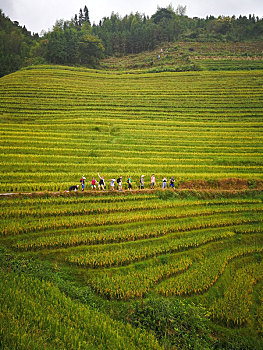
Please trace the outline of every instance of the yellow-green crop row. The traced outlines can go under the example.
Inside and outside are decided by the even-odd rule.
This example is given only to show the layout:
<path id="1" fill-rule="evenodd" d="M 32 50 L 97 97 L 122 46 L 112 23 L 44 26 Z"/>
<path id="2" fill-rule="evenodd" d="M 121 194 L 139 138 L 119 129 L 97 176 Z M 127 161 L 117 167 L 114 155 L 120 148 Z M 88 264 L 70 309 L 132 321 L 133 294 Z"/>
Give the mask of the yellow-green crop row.
<path id="1" fill-rule="evenodd" d="M 200 208 L 191 208 L 187 211 L 184 207 L 178 208 L 164 208 L 156 210 L 150 209 L 147 211 L 135 211 L 119 212 L 115 212 L 108 215 L 104 213 L 101 215 L 78 215 L 70 216 L 48 217 L 44 217 L 42 220 L 29 218 L 30 217 L 15 221 L 10 220 L 10 218 L 2 220 L 0 228 L 0 235 L 4 236 L 11 235 L 16 235 L 28 233 L 36 231 L 41 231 L 53 229 L 70 229 L 80 227 L 84 227 L 108 225 L 115 225 L 150 220 L 167 220 L 192 216 L 207 216 L 222 213 L 240 213 L 241 216 L 248 211 L 251 212 L 251 218 L 254 214 L 262 212 L 262 204 L 254 204 L 249 206 L 245 205 L 241 205 L 236 207 L 231 205 L 229 206 L 214 208 L 203 208 L 201 211 Z M 255 220 L 247 218 L 248 222 Z"/>
<path id="2" fill-rule="evenodd" d="M 259 263 L 253 262 L 237 270 L 232 280 L 227 289 L 222 297 L 214 301 L 210 308 L 212 315 L 213 319 L 219 319 L 225 321 L 227 325 L 234 324 L 238 325 L 242 325 L 248 322 L 250 318 L 249 313 L 251 307 L 253 303 L 253 297 L 252 295 L 253 287 L 259 280 L 263 278 L 263 262 Z"/>
<path id="3" fill-rule="evenodd" d="M 178 213 L 182 212 L 185 208 L 194 207 L 202 210 L 207 207 L 217 207 L 217 206 L 226 208 L 230 206 L 237 208 L 241 206 L 242 209 L 262 203 L 260 199 L 234 199 L 202 200 L 185 201 L 183 200 L 157 201 L 157 196 L 130 196 L 122 197 L 118 194 L 118 198 L 109 196 L 108 202 L 106 197 L 90 199 L 89 197 L 72 200 L 68 201 L 64 200 L 62 205 L 56 200 L 50 201 L 50 205 L 47 200 L 39 200 L 40 207 L 36 208 L 37 207 L 32 208 L 32 202 L 25 201 L 22 207 L 8 206 L 8 202 L 4 203 L 0 211 L 0 218 L 22 218 L 30 216 L 35 217 L 65 216 L 70 215 L 93 215 L 97 214 L 132 211 L 153 210 L 168 208 L 176 208 Z M 37 202 L 35 199 L 34 203 L 36 206 Z M 48 206 L 43 205 L 48 202 Z M 21 199 L 19 204 L 22 204 Z"/>
<path id="4" fill-rule="evenodd" d="M 247 246 L 243 247 L 242 245 L 231 249 L 226 249 L 214 254 L 210 254 L 191 266 L 191 268 L 185 273 L 165 281 L 156 287 L 156 291 L 160 294 L 165 296 L 178 295 L 188 295 L 198 293 L 203 293 L 213 286 L 224 271 L 229 262 L 235 258 L 249 254 L 263 251 L 263 247 Z"/>
<path id="5" fill-rule="evenodd" d="M 35 213 L 42 210 L 47 209 L 50 207 L 57 208 L 57 207 L 62 208 L 69 206 L 73 208 L 81 206 L 89 206 L 95 204 L 98 206 L 108 205 L 113 206 L 118 203 L 124 203 L 129 202 L 129 203 L 146 201 L 151 200 L 158 199 L 158 195 L 152 192 L 150 193 L 145 192 L 137 193 L 125 193 L 125 195 L 119 192 L 106 193 L 101 191 L 100 193 L 89 193 L 89 195 L 77 196 L 78 197 L 60 193 L 58 196 L 49 196 L 45 193 L 40 196 L 21 196 L 17 197 L 15 196 L 10 200 L 2 200 L 0 209 L 3 216 L 8 216 L 9 210 L 13 210 L 13 214 L 20 212 L 21 208 L 36 210 Z M 260 201 L 252 199 L 253 200 L 241 200 L 241 203 L 260 203 Z M 234 203 L 240 203 L 236 198 Z M 184 201 L 178 201 L 180 206 Z M 186 201 L 183 205 L 187 205 Z M 217 202 L 221 204 L 221 201 Z M 5 215 L 6 211 L 8 215 Z"/>
<path id="6" fill-rule="evenodd" d="M 36 237 L 22 240 L 17 240 L 13 248 L 20 250 L 28 250 L 67 247 L 82 245 L 89 245 L 115 243 L 155 238 L 168 235 L 172 233 L 186 233 L 187 231 L 205 229 L 228 227 L 235 230 L 236 233 L 255 233 L 255 226 L 260 233 L 262 230 L 262 220 L 261 215 L 254 215 L 248 219 L 246 214 L 241 216 L 232 215 L 230 216 L 215 215 L 203 218 L 202 216 L 192 217 L 166 221 L 144 223 L 144 224 L 124 228 L 116 226 L 110 229 L 96 230 L 89 230 L 85 232 L 74 230 L 69 233 L 66 231 L 57 231 L 56 234 L 43 232 L 42 236 L 39 232 Z M 247 223 L 253 224 L 252 228 L 243 227 Z M 239 225 L 243 225 L 239 230 Z"/>
<path id="7" fill-rule="evenodd" d="M 233 237 L 234 233 L 226 229 L 213 229 L 209 230 L 198 231 L 198 235 L 193 235 L 183 238 L 174 239 L 170 238 L 164 239 L 165 238 L 144 242 L 137 242 L 124 245 L 120 244 L 112 249 L 94 250 L 90 252 L 82 253 L 76 253 L 65 258 L 67 262 L 82 266 L 96 268 L 101 267 L 118 266 L 130 264 L 130 263 L 146 259 L 163 254 L 165 254 L 197 247 L 206 243 L 222 239 Z"/>
<path id="8" fill-rule="evenodd" d="M 166 264 L 159 263 L 133 272 L 122 275 L 111 273 L 98 275 L 93 277 L 90 282 L 96 292 L 111 299 L 120 299 L 125 300 L 136 297 L 143 297 L 156 283 L 173 275 L 187 270 L 192 263 L 191 259 L 185 257 L 178 260 L 176 258 L 172 261 Z"/>
<path id="9" fill-rule="evenodd" d="M 248 246 L 243 243 L 234 244 L 232 247 L 224 246 L 218 241 L 199 248 L 193 251 L 189 251 L 178 256 L 178 254 L 171 254 L 150 260 L 143 264 L 141 263 L 131 265 L 125 268 L 118 269 L 114 268 L 109 269 L 105 269 L 95 274 L 91 274 L 89 282 L 96 291 L 98 293 L 111 299 L 126 299 L 142 297 L 152 289 L 156 292 L 167 297 L 171 295 L 186 295 L 199 293 L 203 293 L 213 286 L 217 280 L 224 271 L 226 267 L 233 259 L 262 251 L 262 249 L 252 246 Z M 173 268 L 178 267 L 178 269 Z"/>
<path id="10" fill-rule="evenodd" d="M 1 327 L 0 331 L 1 343 L 5 348 L 12 349 L 18 348 L 31 350 L 48 348 L 51 349 L 67 349 L 71 350 L 82 349 L 150 349 L 161 349 L 156 339 L 150 334 L 113 320 L 108 316 L 89 307 L 78 302 L 75 302 L 61 293 L 59 289 L 50 283 L 33 278 L 28 277 L 23 274 L 19 275 L 1 270 L 0 273 Z"/>

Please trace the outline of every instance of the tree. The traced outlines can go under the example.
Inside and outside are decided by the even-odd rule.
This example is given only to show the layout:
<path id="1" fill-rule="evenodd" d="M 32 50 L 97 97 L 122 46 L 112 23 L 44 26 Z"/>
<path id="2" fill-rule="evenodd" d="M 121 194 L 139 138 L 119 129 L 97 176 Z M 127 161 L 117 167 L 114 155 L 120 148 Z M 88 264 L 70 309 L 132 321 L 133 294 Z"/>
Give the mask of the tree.
<path id="1" fill-rule="evenodd" d="M 32 44 L 34 39 L 25 27 L 21 27 L 18 22 L 12 22 L 0 9 L 0 76 L 8 74 L 17 70 L 21 68 L 24 63 L 29 56 L 30 47 Z"/>
<path id="2" fill-rule="evenodd" d="M 79 26 L 78 17 L 76 13 L 73 20 L 72 18 L 72 21 L 73 25 L 77 28 Z"/>
<path id="3" fill-rule="evenodd" d="M 89 12 L 87 7 L 85 5 L 84 10 L 84 19 L 85 23 L 86 23 L 90 26 L 91 25 L 89 17 Z"/>
<path id="4" fill-rule="evenodd" d="M 155 14 L 151 17 L 154 22 L 154 23 L 158 24 L 165 19 L 168 20 L 172 18 L 173 16 L 173 15 L 172 11 L 166 8 L 159 8 Z"/>
<path id="5" fill-rule="evenodd" d="M 66 62 L 66 56 L 67 58 L 66 49 L 66 43 L 65 39 L 64 32 L 60 27 L 56 26 L 55 26 L 52 32 L 48 33 L 47 38 L 48 36 L 48 42 L 46 52 L 46 58 L 48 62 L 53 63 L 62 64 Z"/>
<path id="6" fill-rule="evenodd" d="M 176 10 L 176 14 L 180 16 L 185 16 L 186 14 L 186 6 L 178 5 L 177 9 Z"/>
<path id="7" fill-rule="evenodd" d="M 79 16 L 79 26 L 81 27 L 83 25 L 84 21 L 84 17 L 82 9 L 80 7 Z"/>
<path id="8" fill-rule="evenodd" d="M 100 39 L 97 37 L 89 33 L 84 33 L 81 37 L 79 43 L 79 53 L 80 63 L 83 64 L 90 64 L 94 65 L 97 64 L 98 60 L 102 58 L 103 56 L 104 48 Z"/>

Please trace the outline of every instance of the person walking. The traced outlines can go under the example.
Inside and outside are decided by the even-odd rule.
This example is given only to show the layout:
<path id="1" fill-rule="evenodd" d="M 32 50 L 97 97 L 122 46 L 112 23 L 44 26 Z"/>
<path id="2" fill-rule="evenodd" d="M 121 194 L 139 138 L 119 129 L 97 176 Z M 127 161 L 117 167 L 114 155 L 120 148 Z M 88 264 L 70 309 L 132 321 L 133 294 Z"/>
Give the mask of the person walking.
<path id="1" fill-rule="evenodd" d="M 127 181 L 128 185 L 128 190 L 131 190 L 132 188 L 131 177 L 130 175 Z"/>
<path id="2" fill-rule="evenodd" d="M 162 181 L 162 189 L 166 189 L 167 185 L 167 180 L 165 176 Z"/>
<path id="3" fill-rule="evenodd" d="M 152 174 L 151 179 L 151 189 L 154 189 L 155 185 L 155 176 L 156 175 Z"/>
<path id="4" fill-rule="evenodd" d="M 82 191 L 84 191 L 85 187 L 85 182 L 86 178 L 84 176 L 84 174 L 80 180 L 82 187 Z"/>
<path id="5" fill-rule="evenodd" d="M 95 177 L 93 177 L 91 183 L 91 189 L 94 190 L 96 189 L 96 185 L 97 181 L 96 181 Z"/>
<path id="6" fill-rule="evenodd" d="M 103 176 L 101 177 L 98 172 L 98 175 L 100 179 L 98 187 L 98 189 L 106 190 L 104 189 L 105 183 L 105 181 Z"/>
<path id="7" fill-rule="evenodd" d="M 114 186 L 116 179 L 114 178 L 110 180 L 111 182 L 111 190 L 113 191 L 114 190 Z"/>
<path id="8" fill-rule="evenodd" d="M 146 175 L 141 175 L 140 182 L 140 189 L 144 189 L 144 176 Z"/>
<path id="9" fill-rule="evenodd" d="M 175 188 L 175 180 L 173 176 L 172 176 L 170 180 L 170 184 L 169 187 Z"/>
<path id="10" fill-rule="evenodd" d="M 122 176 L 119 176 L 119 178 L 117 180 L 118 187 L 119 191 L 122 191 Z"/>

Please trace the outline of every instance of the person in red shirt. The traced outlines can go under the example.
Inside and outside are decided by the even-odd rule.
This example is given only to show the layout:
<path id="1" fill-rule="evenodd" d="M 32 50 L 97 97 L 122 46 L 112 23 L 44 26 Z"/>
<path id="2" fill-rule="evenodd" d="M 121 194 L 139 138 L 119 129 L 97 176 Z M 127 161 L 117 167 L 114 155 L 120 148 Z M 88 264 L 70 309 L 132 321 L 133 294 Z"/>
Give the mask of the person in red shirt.
<path id="1" fill-rule="evenodd" d="M 93 177 L 91 183 L 91 189 L 95 190 L 96 189 L 96 185 L 97 181 L 96 181 L 95 177 Z"/>

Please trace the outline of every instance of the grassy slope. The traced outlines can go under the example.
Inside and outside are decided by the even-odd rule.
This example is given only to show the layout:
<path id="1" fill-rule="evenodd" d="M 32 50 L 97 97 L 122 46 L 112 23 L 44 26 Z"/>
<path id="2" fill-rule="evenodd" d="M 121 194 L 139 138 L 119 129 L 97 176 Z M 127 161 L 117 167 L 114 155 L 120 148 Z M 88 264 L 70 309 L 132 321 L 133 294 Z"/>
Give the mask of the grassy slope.
<path id="1" fill-rule="evenodd" d="M 152 51 L 121 57 L 111 57 L 107 58 L 101 62 L 101 67 L 105 69 L 118 70 L 125 70 L 134 69 L 138 70 L 143 69 L 151 71 L 174 70 L 222 70 L 230 70 L 263 69 L 263 45 L 261 41 L 255 42 L 233 43 L 227 43 L 185 42 L 167 43 Z M 160 53 L 160 59 L 157 58 Z"/>

